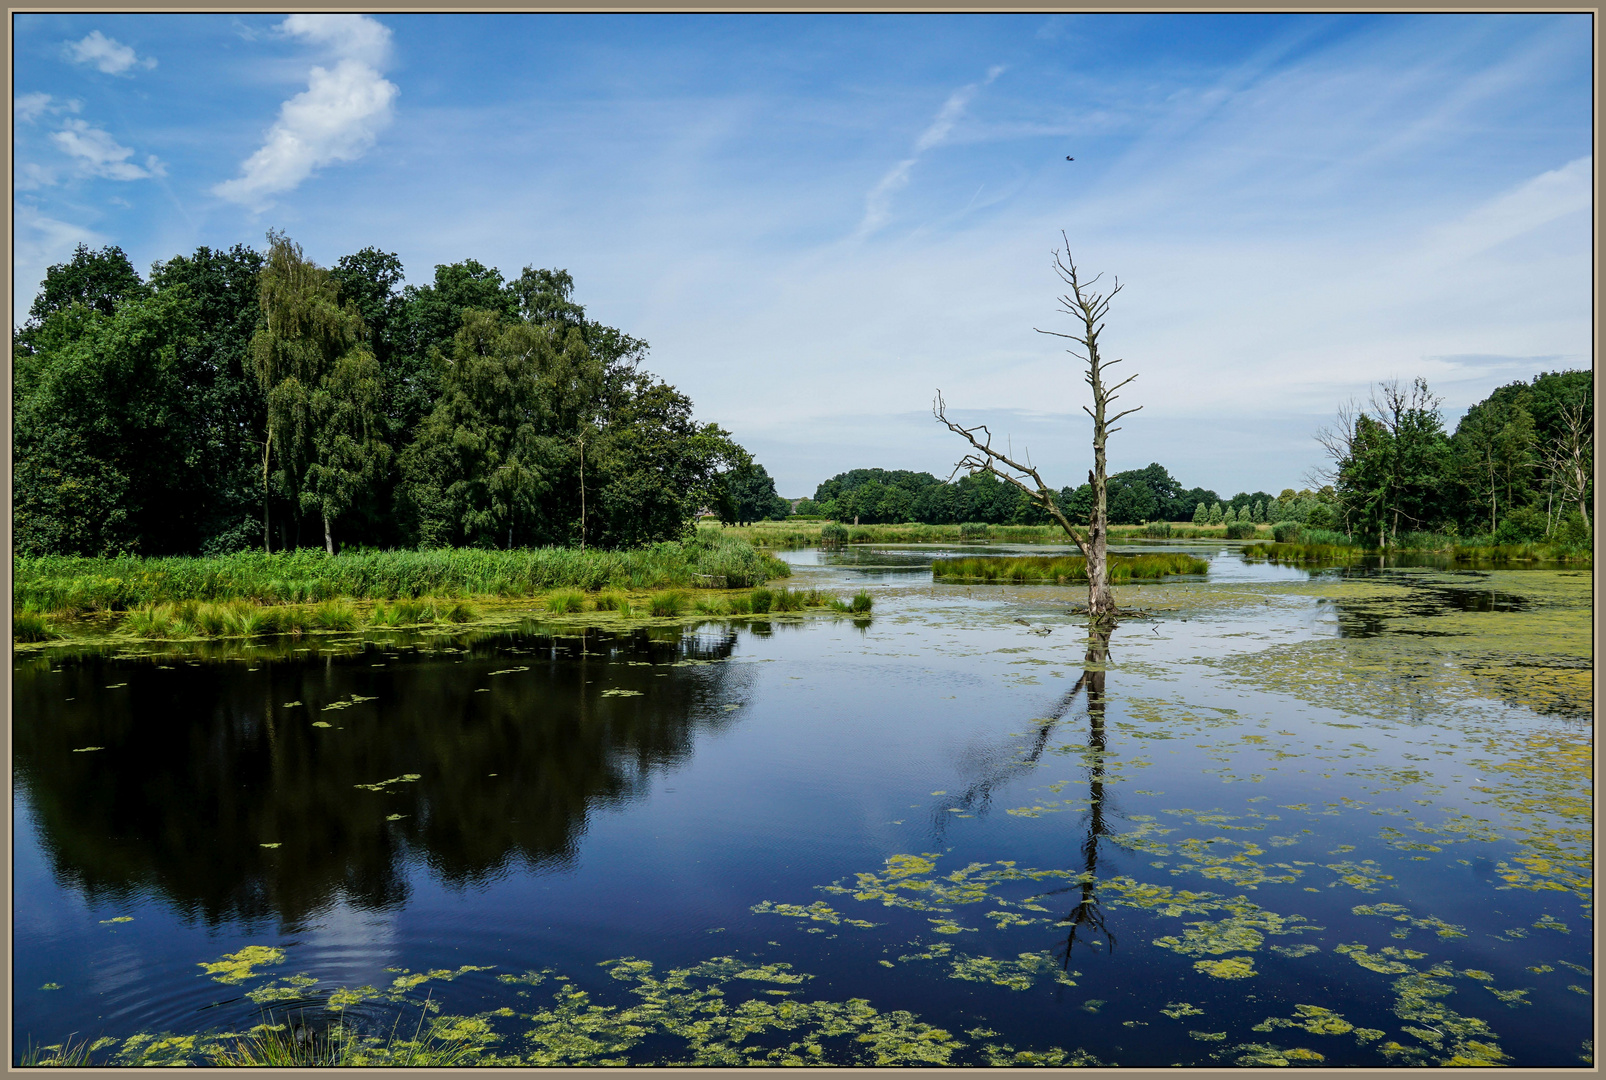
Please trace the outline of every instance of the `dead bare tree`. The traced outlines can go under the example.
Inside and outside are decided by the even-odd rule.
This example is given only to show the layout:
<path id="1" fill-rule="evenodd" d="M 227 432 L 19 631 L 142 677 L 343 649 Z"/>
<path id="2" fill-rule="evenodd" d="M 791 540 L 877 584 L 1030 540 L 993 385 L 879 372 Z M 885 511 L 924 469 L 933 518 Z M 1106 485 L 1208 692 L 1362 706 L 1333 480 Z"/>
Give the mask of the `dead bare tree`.
<path id="1" fill-rule="evenodd" d="M 1059 297 L 1062 311 L 1081 323 L 1080 332 L 1065 333 L 1041 330 L 1036 331 L 1080 344 L 1082 351 L 1066 349 L 1086 365 L 1084 379 L 1092 389 L 1093 407 L 1082 406 L 1093 420 L 1094 467 L 1087 476 L 1092 490 L 1092 505 L 1086 537 L 1081 534 L 1065 513 L 1027 455 L 1025 463 L 1015 460 L 1012 451 L 1000 451 L 992 446 L 992 434 L 985 424 L 965 427 L 945 417 L 945 402 L 939 389 L 934 402 L 934 416 L 952 431 L 966 439 L 974 450 L 957 464 L 954 471 L 988 472 L 1025 493 L 1054 519 L 1086 558 L 1089 616 L 1097 622 L 1113 618 L 1118 612 L 1108 572 L 1106 441 L 1109 435 L 1121 429 L 1111 425 L 1142 406 L 1109 415 L 1118 390 L 1137 377 L 1133 375 L 1109 387 L 1104 382 L 1105 371 L 1122 360 L 1104 362 L 1099 351 L 1099 339 L 1111 299 L 1122 289 L 1117 279 L 1107 295 L 1092 290 L 1102 274 L 1084 283 L 1071 256 L 1068 239 L 1062 231 L 1066 249 L 1053 252 L 1053 267 L 1071 292 Z"/>
<path id="2" fill-rule="evenodd" d="M 1586 409 L 1584 401 L 1578 400 L 1562 407 L 1559 418 L 1560 430 L 1555 441 L 1545 452 L 1545 458 L 1554 482 L 1560 489 L 1560 501 L 1564 504 L 1574 499 L 1587 528 L 1591 525 L 1588 509 L 1588 498 L 1593 462 L 1592 410 Z"/>

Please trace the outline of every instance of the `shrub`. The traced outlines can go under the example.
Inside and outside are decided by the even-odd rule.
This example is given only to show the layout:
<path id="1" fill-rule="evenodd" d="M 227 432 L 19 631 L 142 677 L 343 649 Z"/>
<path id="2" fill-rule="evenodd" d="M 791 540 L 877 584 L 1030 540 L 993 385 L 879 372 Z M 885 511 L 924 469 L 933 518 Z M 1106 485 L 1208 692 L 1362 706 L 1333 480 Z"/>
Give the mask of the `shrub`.
<path id="1" fill-rule="evenodd" d="M 656 594 L 650 601 L 650 614 L 655 617 L 677 617 L 682 613 L 687 604 L 687 598 L 685 594 L 678 591 L 670 591 Z"/>
<path id="2" fill-rule="evenodd" d="M 866 591 L 859 591 L 853 598 L 850 605 L 850 610 L 856 614 L 866 614 L 871 611 L 873 604 L 873 598 Z"/>
<path id="3" fill-rule="evenodd" d="M 350 604 L 338 602 L 325 602 L 313 610 L 312 617 L 313 623 L 321 629 L 336 631 L 352 630 L 356 625 L 356 612 Z"/>
<path id="4" fill-rule="evenodd" d="M 1591 540 L 1591 531 L 1581 513 L 1575 510 L 1567 514 L 1558 521 L 1551 535 L 1551 541 L 1558 546 L 1569 548 L 1588 548 Z"/>
<path id="5" fill-rule="evenodd" d="M 36 642 L 58 636 L 48 625 L 42 612 L 24 609 L 13 612 L 13 634 L 15 641 Z"/>
<path id="6" fill-rule="evenodd" d="M 1245 520 L 1241 520 L 1228 523 L 1225 532 L 1226 538 L 1230 540 L 1237 540 L 1253 538 L 1256 534 L 1256 527 L 1252 522 Z"/>
<path id="7" fill-rule="evenodd" d="M 752 591 L 748 596 L 751 613 L 756 614 L 768 613 L 771 609 L 774 595 L 770 589 L 760 588 Z"/>
<path id="8" fill-rule="evenodd" d="M 1158 539 L 1172 537 L 1172 530 L 1169 522 L 1158 521 L 1146 523 L 1140 532 L 1142 537 Z"/>
<path id="9" fill-rule="evenodd" d="M 1197 525 L 1204 525 L 1209 523 L 1209 510 L 1205 503 L 1201 501 L 1197 504 L 1192 518 L 1192 522 Z"/>
<path id="10" fill-rule="evenodd" d="M 837 522 L 832 522 L 822 526 L 820 534 L 820 543 L 822 547 L 839 547 L 845 545 L 848 539 L 849 531 L 845 525 Z"/>
<path id="11" fill-rule="evenodd" d="M 1542 538 L 1546 532 L 1547 522 L 1544 514 L 1535 508 L 1522 507 L 1508 512 L 1500 522 L 1494 534 L 1495 543 L 1503 545 L 1526 543 L 1536 541 Z"/>
<path id="12" fill-rule="evenodd" d="M 1300 542 L 1302 529 L 1299 523 L 1291 521 L 1283 521 L 1274 524 L 1272 531 L 1274 541 L 1279 544 L 1291 544 Z"/>
<path id="13" fill-rule="evenodd" d="M 584 595 L 576 590 L 566 590 L 550 594 L 546 600 L 546 607 L 549 612 L 559 614 L 580 613 L 584 607 Z"/>
<path id="14" fill-rule="evenodd" d="M 987 540 L 989 533 L 989 528 L 986 523 L 976 522 L 966 522 L 959 525 L 958 537 L 962 541 Z"/>

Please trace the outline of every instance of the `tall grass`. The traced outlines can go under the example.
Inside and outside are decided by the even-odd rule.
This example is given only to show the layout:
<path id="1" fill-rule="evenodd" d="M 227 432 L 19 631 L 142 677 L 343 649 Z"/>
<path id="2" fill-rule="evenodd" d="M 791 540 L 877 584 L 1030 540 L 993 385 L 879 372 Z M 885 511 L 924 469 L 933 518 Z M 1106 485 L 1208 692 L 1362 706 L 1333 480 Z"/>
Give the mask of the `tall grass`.
<path id="1" fill-rule="evenodd" d="M 1241 550 L 1245 559 L 1252 561 L 1265 561 L 1291 565 L 1350 562 L 1360 559 L 1365 555 L 1365 549 L 1353 543 L 1334 543 L 1308 541 L 1293 543 L 1264 542 L 1244 546 Z M 1315 534 L 1308 532 L 1307 537 Z"/>
<path id="2" fill-rule="evenodd" d="M 249 601 L 261 604 L 307 604 L 339 599 L 368 600 L 486 597 L 527 597 L 556 589 L 693 587 L 698 576 L 720 578 L 729 586 L 745 587 L 790 574 L 786 564 L 738 537 L 704 533 L 686 542 L 665 542 L 626 552 L 553 548 L 508 551 L 456 549 L 343 553 L 332 557 L 312 548 L 277 554 L 247 553 L 211 558 L 90 558 L 59 556 L 14 558 L 14 607 L 39 612 L 76 613 L 129 610 L 149 605 L 190 601 Z"/>
<path id="3" fill-rule="evenodd" d="M 934 580 L 958 580 L 1000 583 L 1049 582 L 1062 584 L 1087 582 L 1086 560 L 1080 556 L 1021 556 L 1017 557 L 967 557 L 936 560 L 933 564 Z M 1149 580 L 1177 574 L 1206 574 L 1209 562 L 1185 553 L 1173 552 L 1130 556 L 1111 555 L 1109 561 L 1109 575 L 1111 583 L 1120 584 L 1135 580 Z"/>
<path id="4" fill-rule="evenodd" d="M 394 1023 L 388 1039 L 358 1037 L 335 1023 L 320 1032 L 286 1022 L 276 1025 L 264 1023 L 213 1056 L 213 1065 L 225 1067 L 285 1068 L 370 1066 L 440 1068 L 475 1064 L 479 1048 L 473 1041 L 461 1038 L 444 1038 L 423 1027 L 427 1008 L 422 1012 L 412 1037 L 398 1034 Z"/>

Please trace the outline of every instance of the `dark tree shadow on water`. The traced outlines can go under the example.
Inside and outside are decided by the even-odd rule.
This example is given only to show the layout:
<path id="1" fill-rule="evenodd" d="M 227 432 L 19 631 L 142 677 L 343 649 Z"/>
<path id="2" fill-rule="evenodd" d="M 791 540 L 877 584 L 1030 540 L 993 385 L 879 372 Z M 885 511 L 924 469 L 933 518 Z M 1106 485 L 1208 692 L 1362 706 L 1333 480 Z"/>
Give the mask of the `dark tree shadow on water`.
<path id="1" fill-rule="evenodd" d="M 933 809 L 933 833 L 941 841 L 953 810 L 984 812 L 990 808 L 994 792 L 1035 768 L 1062 721 L 1082 703 L 1088 724 L 1086 763 L 1089 771 L 1089 805 L 1087 827 L 1080 851 L 1079 903 L 1059 922 L 1070 929 L 1065 945 L 1064 966 L 1068 969 L 1070 955 L 1078 941 L 1096 947 L 1101 935 L 1107 948 L 1113 951 L 1116 938 L 1108 928 L 1095 891 L 1100 839 L 1109 834 L 1105 813 L 1106 695 L 1106 672 L 1114 623 L 1106 619 L 1090 622 L 1083 671 L 1076 682 L 1037 723 L 1037 730 L 1024 752 L 1018 746 L 984 748 L 971 753 L 964 769 L 977 777 L 960 793 L 939 801 Z M 1073 890 L 1052 890 L 1046 897 Z"/>

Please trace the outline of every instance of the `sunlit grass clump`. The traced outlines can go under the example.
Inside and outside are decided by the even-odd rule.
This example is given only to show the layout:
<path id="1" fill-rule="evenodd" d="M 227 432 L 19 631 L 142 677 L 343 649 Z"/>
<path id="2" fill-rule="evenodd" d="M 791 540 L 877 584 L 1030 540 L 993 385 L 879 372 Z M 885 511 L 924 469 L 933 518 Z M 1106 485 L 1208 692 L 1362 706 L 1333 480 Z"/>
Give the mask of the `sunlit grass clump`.
<path id="1" fill-rule="evenodd" d="M 965 581 L 991 583 L 1024 583 L 1047 582 L 1059 584 L 1083 583 L 1087 581 L 1086 560 L 1080 556 L 1027 556 L 987 557 L 977 556 L 938 560 L 933 563 L 933 578 L 938 581 Z M 1109 575 L 1111 583 L 1120 584 L 1135 580 L 1150 580 L 1178 574 L 1206 574 L 1209 562 L 1185 553 L 1176 552 L 1130 556 L 1111 555 L 1109 559 Z"/>

